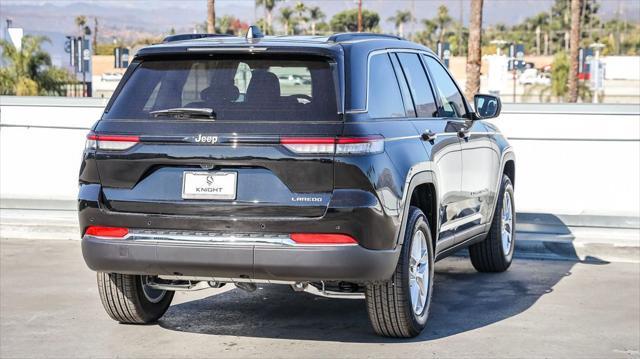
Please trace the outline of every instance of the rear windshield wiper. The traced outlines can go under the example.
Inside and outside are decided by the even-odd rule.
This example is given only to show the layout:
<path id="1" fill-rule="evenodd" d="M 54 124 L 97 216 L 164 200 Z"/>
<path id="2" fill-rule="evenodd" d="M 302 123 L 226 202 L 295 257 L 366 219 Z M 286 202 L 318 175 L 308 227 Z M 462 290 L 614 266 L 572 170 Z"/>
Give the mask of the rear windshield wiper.
<path id="1" fill-rule="evenodd" d="M 164 116 L 173 116 L 180 119 L 189 118 L 199 117 L 203 117 L 212 119 L 216 119 L 216 112 L 211 108 L 190 108 L 182 107 L 178 108 L 172 108 L 148 112 L 155 117 Z"/>

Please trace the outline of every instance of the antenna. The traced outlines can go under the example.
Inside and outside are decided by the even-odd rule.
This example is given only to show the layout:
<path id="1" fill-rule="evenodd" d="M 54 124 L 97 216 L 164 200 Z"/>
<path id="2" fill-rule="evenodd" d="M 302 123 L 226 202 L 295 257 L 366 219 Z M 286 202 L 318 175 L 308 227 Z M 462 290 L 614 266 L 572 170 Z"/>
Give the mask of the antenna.
<path id="1" fill-rule="evenodd" d="M 245 38 L 248 40 L 263 38 L 264 36 L 259 27 L 255 25 L 251 25 L 248 29 Z"/>

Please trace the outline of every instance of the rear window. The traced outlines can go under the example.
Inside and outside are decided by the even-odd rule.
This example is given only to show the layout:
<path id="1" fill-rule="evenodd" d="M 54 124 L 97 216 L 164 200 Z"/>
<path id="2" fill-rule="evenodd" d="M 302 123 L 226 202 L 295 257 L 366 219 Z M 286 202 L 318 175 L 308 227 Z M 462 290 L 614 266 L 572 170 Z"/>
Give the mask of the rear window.
<path id="1" fill-rule="evenodd" d="M 251 57 L 236 59 L 212 59 L 150 60 L 143 61 L 134 71 L 114 100 L 103 118 L 108 119 L 157 119 L 149 112 L 177 108 L 212 108 L 218 121 L 337 121 L 339 109 L 333 68 L 329 62 L 321 59 L 276 59 Z"/>

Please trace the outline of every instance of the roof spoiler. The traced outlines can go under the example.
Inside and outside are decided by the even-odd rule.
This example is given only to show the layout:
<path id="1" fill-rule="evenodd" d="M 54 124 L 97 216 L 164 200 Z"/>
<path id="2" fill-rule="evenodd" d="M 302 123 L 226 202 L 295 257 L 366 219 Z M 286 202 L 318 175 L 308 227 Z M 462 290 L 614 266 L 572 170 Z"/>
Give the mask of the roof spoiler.
<path id="1" fill-rule="evenodd" d="M 225 34 L 219 34 L 199 33 L 195 33 L 193 34 L 183 34 L 169 35 L 163 39 L 162 43 L 166 43 L 178 41 L 191 40 L 204 38 L 225 37 L 229 37 L 233 35 Z"/>

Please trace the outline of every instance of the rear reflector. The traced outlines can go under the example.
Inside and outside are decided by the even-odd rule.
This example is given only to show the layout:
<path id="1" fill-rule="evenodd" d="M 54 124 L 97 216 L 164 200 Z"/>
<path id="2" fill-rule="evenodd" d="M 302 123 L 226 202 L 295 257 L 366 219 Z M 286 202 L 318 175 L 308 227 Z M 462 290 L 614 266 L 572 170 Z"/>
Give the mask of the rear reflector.
<path id="1" fill-rule="evenodd" d="M 384 148 L 384 139 L 380 136 L 370 136 L 366 137 L 341 137 L 337 138 L 315 137 L 284 137 L 279 140 L 281 144 L 293 152 L 301 154 L 326 154 L 347 155 L 373 154 L 383 152 Z"/>
<path id="2" fill-rule="evenodd" d="M 90 149 L 96 149 L 107 150 L 120 151 L 128 149 L 132 147 L 140 141 L 138 136 L 112 135 L 99 135 L 90 133 L 87 137 L 85 148 Z"/>
<path id="3" fill-rule="evenodd" d="M 343 234 L 329 234 L 307 233 L 294 233 L 290 235 L 290 239 L 299 244 L 329 245 L 347 245 L 358 244 L 353 237 Z"/>
<path id="4" fill-rule="evenodd" d="M 117 238 L 121 238 L 125 237 L 128 233 L 128 228 L 116 227 L 92 226 L 91 226 L 86 229 L 85 235 L 100 237 Z"/>

